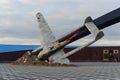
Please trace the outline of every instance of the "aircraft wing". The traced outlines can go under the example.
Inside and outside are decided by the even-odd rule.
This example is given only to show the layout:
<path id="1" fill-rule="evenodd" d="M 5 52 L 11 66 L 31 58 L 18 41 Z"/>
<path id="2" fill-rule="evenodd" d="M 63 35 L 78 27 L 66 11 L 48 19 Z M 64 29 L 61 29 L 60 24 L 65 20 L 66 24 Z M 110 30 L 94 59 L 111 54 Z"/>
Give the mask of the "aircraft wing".
<path id="1" fill-rule="evenodd" d="M 63 55 L 65 55 L 65 53 L 63 49 L 62 49 L 60 50 L 59 50 L 54 54 L 49 57 L 49 62 L 51 63 L 55 63 L 68 64 L 70 63 L 69 59 L 65 57 L 66 58 L 62 58 Z"/>
<path id="2" fill-rule="evenodd" d="M 55 43 L 56 42 L 52 42 L 56 40 L 56 39 L 48 25 L 41 13 L 37 13 L 37 15 L 36 16 L 39 24 L 40 32 L 40 38 L 41 46 L 45 49 L 49 51 L 49 48 L 53 46 Z"/>
<path id="3" fill-rule="evenodd" d="M 37 13 L 37 15 L 36 15 L 39 25 L 40 31 L 40 35 L 41 41 L 40 39 L 41 45 L 43 48 L 42 52 L 41 50 L 40 53 L 38 54 L 38 58 L 52 50 L 52 49 L 55 44 L 59 44 L 58 43 L 56 40 L 56 39 L 51 30 L 44 18 L 41 13 Z M 54 62 L 59 62 L 66 63 L 64 62 L 69 63 L 69 60 L 66 58 L 58 61 L 54 61 L 57 59 L 55 58 L 58 58 L 64 54 L 65 54 L 62 48 L 61 50 L 59 50 L 53 55 L 49 57 L 49 60 L 52 64 L 52 60 Z M 33 51 L 34 52 L 35 52 L 41 49 L 39 49 L 39 48 Z"/>

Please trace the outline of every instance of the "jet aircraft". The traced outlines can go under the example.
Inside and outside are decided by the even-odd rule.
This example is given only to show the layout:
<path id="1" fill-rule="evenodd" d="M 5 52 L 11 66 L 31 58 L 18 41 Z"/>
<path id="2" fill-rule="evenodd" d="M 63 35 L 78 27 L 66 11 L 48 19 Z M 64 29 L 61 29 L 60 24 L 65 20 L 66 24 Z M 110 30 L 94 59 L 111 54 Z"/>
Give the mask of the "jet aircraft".
<path id="1" fill-rule="evenodd" d="M 69 34 L 64 35 L 64 36 L 59 39 L 56 39 L 51 30 L 49 26 L 45 20 L 42 14 L 41 13 L 37 13 L 36 15 L 38 23 L 39 23 L 41 43 L 42 48 L 40 47 L 39 47 L 31 52 L 28 53 L 31 55 L 37 53 L 38 53 L 37 59 L 38 58 L 40 60 L 44 60 L 53 63 L 59 63 L 64 64 L 62 63 L 68 64 L 70 63 L 69 59 L 67 57 L 76 53 L 77 52 L 94 43 L 103 37 L 104 35 L 103 31 L 101 31 L 99 30 L 107 27 L 118 22 L 120 22 L 120 8 L 119 8 L 106 14 L 94 20 L 92 20 L 92 18 L 90 16 L 86 18 L 84 23 L 83 26 L 80 27 L 74 31 L 69 33 Z M 68 44 L 73 42 L 88 35 L 89 34 L 91 33 L 93 36 L 93 40 L 89 42 L 88 42 L 84 45 L 71 51 L 67 53 L 64 52 L 64 46 L 68 45 Z"/>

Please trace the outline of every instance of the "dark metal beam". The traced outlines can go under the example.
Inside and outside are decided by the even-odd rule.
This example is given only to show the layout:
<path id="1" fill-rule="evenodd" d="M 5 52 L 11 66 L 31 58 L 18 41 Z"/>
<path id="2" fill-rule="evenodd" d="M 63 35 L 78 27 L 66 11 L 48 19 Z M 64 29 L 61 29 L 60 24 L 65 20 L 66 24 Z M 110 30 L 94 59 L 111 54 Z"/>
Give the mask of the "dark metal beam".
<path id="1" fill-rule="evenodd" d="M 117 9 L 112 11 L 98 18 L 93 21 L 98 28 L 101 29 L 108 27 L 116 23 L 120 22 L 120 8 Z M 89 34 L 90 34 L 90 33 L 84 25 L 77 30 L 78 32 L 79 30 L 79 35 L 78 35 L 72 39 L 70 43 L 76 40 L 86 36 Z"/>

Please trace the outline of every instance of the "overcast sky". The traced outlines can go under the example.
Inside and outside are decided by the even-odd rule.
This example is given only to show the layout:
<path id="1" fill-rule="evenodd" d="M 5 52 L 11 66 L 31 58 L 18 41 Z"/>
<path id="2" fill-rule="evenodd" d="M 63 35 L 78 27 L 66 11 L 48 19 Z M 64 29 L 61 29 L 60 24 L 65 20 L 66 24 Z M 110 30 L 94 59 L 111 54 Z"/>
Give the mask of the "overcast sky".
<path id="1" fill-rule="evenodd" d="M 21 44 L 38 45 L 40 44 L 40 40 L 38 24 L 35 16 L 37 12 L 41 12 L 44 16 L 49 25 L 53 32 L 56 37 L 58 38 L 63 35 L 83 25 L 84 21 L 87 16 L 91 16 L 94 19 L 111 11 L 120 7 L 120 0 L 0 0 L 0 44 Z M 119 45 L 120 47 L 120 23 L 113 25 L 110 27 L 103 30 L 105 34 L 104 38 L 103 38 L 94 44 L 96 46 L 100 45 L 101 46 L 107 46 L 109 45 L 114 46 Z M 71 44 L 72 45 L 76 45 L 81 46 L 83 43 L 91 40 L 90 36 L 83 39 L 81 39 Z"/>

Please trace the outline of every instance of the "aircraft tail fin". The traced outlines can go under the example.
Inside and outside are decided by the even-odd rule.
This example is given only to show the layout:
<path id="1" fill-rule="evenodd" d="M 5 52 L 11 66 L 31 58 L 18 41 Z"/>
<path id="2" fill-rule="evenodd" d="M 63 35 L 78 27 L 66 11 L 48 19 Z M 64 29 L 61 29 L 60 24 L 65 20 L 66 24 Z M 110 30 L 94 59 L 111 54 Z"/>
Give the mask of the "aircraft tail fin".
<path id="1" fill-rule="evenodd" d="M 97 40 L 103 37 L 104 35 L 103 31 L 100 31 L 94 23 L 91 17 L 87 17 L 85 21 L 85 25 L 90 32 L 95 38 L 95 40 Z"/>

